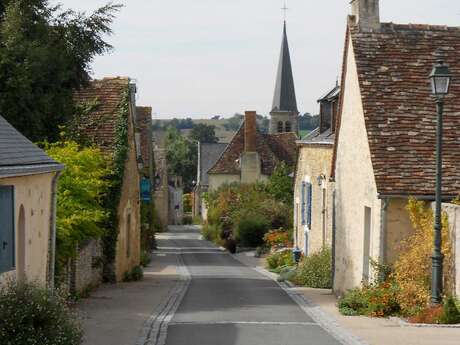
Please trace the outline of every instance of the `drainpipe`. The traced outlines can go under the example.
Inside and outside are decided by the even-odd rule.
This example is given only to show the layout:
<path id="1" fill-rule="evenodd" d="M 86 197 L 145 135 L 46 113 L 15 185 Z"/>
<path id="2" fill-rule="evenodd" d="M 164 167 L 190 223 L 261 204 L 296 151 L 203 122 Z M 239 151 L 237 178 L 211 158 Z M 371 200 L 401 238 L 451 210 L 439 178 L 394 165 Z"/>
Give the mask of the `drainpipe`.
<path id="1" fill-rule="evenodd" d="M 386 236 L 387 230 L 387 211 L 389 203 L 389 199 L 388 198 L 384 198 L 383 200 L 382 198 L 381 209 L 380 230 L 380 256 L 379 260 L 381 264 L 386 264 L 387 260 L 386 255 L 386 242 L 387 234 Z"/>
<path id="2" fill-rule="evenodd" d="M 60 171 L 55 173 L 52 182 L 51 204 L 50 211 L 50 249 L 49 270 L 48 285 L 51 290 L 54 290 L 55 264 L 56 253 L 56 228 L 57 194 L 57 186 L 59 177 L 61 173 Z"/>
<path id="3" fill-rule="evenodd" d="M 332 194 L 332 246 L 332 282 L 334 287 L 335 272 L 336 262 L 335 264 L 336 256 L 336 192 L 334 187 Z"/>

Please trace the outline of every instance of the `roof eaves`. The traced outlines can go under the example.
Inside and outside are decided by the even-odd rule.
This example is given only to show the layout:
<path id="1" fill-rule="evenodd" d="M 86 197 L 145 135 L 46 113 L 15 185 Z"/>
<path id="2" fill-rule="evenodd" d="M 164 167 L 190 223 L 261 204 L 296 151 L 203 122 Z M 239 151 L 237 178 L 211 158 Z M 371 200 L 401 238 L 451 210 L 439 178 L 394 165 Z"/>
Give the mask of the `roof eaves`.
<path id="1" fill-rule="evenodd" d="M 0 177 L 3 178 L 9 177 L 24 176 L 54 172 L 62 171 L 66 167 L 62 164 L 39 164 L 35 165 L 25 165 L 21 166 L 21 165 L 16 166 L 0 167 Z"/>

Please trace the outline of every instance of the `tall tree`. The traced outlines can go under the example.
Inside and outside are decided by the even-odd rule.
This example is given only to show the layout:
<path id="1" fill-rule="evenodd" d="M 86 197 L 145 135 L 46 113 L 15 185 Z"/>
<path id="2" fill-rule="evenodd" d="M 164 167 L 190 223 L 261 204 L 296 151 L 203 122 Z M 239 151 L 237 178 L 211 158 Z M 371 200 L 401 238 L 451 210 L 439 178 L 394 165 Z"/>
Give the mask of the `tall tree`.
<path id="1" fill-rule="evenodd" d="M 193 141 L 203 143 L 217 143 L 218 139 L 215 133 L 215 127 L 216 126 L 199 123 L 194 125 L 192 130 L 189 136 Z"/>
<path id="2" fill-rule="evenodd" d="M 90 64 L 95 56 L 108 52 L 112 48 L 102 37 L 111 33 L 110 25 L 114 18 L 114 14 L 121 7 L 111 3 L 97 10 L 89 16 L 69 10 L 63 10 L 58 6 L 51 6 L 47 0 L 7 0 L 1 2 L 0 11 L 0 114 L 31 140 L 48 140 L 53 141 L 58 138 L 59 126 L 65 124 L 73 112 L 73 91 L 82 87 L 90 80 Z"/>
<path id="3" fill-rule="evenodd" d="M 174 127 L 168 127 L 166 132 L 165 143 L 167 150 L 167 157 L 168 171 L 170 175 L 182 176 L 185 192 L 190 192 L 193 187 L 193 181 L 196 177 L 198 156 L 197 143 L 192 141 L 181 135 L 179 131 Z"/>

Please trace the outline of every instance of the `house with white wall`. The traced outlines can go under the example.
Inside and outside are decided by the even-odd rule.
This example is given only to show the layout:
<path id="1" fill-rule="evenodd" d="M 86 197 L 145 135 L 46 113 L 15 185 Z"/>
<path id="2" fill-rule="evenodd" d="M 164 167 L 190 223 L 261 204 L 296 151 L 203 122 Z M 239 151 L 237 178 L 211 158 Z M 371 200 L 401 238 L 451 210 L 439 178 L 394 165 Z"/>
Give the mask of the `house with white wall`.
<path id="1" fill-rule="evenodd" d="M 379 0 L 353 0 L 352 5 L 353 14 L 348 20 L 342 71 L 341 94 L 332 165 L 332 177 L 335 182 L 336 235 L 335 240 L 336 249 L 334 290 L 338 293 L 357 286 L 372 277 L 371 258 L 384 263 L 391 263 L 398 257 L 398 244 L 412 232 L 412 227 L 405 207 L 410 196 L 429 201 L 434 199 L 435 187 L 435 158 L 436 106 L 428 77 L 437 60 L 442 59 L 448 64 L 453 75 L 453 81 L 449 95 L 445 99 L 444 127 L 443 196 L 447 199 L 455 197 L 460 191 L 460 59 L 460 28 L 454 27 L 412 24 L 404 25 L 380 22 Z"/>

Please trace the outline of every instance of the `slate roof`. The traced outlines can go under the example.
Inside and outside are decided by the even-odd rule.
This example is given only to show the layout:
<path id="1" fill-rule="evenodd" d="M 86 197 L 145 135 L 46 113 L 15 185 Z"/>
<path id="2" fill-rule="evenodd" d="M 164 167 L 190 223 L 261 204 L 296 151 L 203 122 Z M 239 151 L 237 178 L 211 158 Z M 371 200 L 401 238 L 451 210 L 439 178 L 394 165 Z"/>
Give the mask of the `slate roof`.
<path id="1" fill-rule="evenodd" d="M 257 130 L 256 146 L 256 150 L 259 154 L 261 159 L 261 166 L 262 174 L 270 176 L 278 164 L 283 161 L 289 166 L 293 166 L 296 158 L 296 141 L 297 137 L 295 133 L 262 134 Z M 239 166 L 239 159 L 244 150 L 244 145 L 245 141 L 244 134 L 244 128 L 245 124 L 243 123 L 215 165 L 209 170 L 209 174 L 240 174 L 241 170 Z"/>
<path id="2" fill-rule="evenodd" d="M 117 118 L 119 105 L 123 98 L 124 93 L 129 89 L 130 78 L 124 77 L 116 77 L 114 78 L 106 78 L 99 80 L 94 80 L 85 88 L 76 92 L 74 98 L 77 104 L 90 104 L 96 102 L 97 106 L 88 116 L 88 118 L 81 121 L 83 124 L 82 132 L 103 151 L 110 154 L 114 151 Z"/>
<path id="3" fill-rule="evenodd" d="M 200 143 L 200 153 L 199 151 L 200 158 L 200 163 L 199 161 L 200 169 L 200 184 L 203 186 L 208 186 L 209 182 L 208 175 L 208 171 L 213 167 L 216 162 L 221 156 L 228 144 L 222 143 Z"/>
<path id="4" fill-rule="evenodd" d="M 453 196 L 460 193 L 460 29 L 455 27 L 420 25 L 398 25 L 390 23 L 383 23 L 380 31 L 372 32 L 362 32 L 351 22 L 348 29 L 354 50 L 370 151 L 378 191 L 379 195 L 396 195 L 433 196 L 435 189 L 435 150 L 436 108 L 428 78 L 434 64 L 439 57 L 449 64 L 453 76 L 453 81 L 449 95 L 445 98 L 443 172 L 443 194 Z M 338 124 L 346 119 L 341 120 L 339 115 Z"/>
<path id="5" fill-rule="evenodd" d="M 284 22 L 283 35 L 276 82 L 272 108 L 272 112 L 277 111 L 294 111 L 298 112 L 296 98 L 293 76 L 290 55 L 286 29 L 286 22 Z"/>
<path id="6" fill-rule="evenodd" d="M 138 126 L 140 132 L 141 148 L 141 156 L 145 165 L 145 166 L 149 166 L 152 156 L 152 121 L 152 107 L 142 107 L 138 106 L 136 109 L 137 126 Z"/>
<path id="7" fill-rule="evenodd" d="M 0 177 L 11 176 L 18 176 L 28 174 L 35 174 L 62 170 L 64 166 L 60 164 L 47 155 L 44 151 L 34 144 L 11 125 L 0 115 Z"/>
<path id="8" fill-rule="evenodd" d="M 333 145 L 334 143 L 335 137 L 335 133 L 332 133 L 331 129 L 328 129 L 321 133 L 320 134 L 319 127 L 318 127 L 307 135 L 301 140 L 298 141 L 298 144 L 320 144 Z"/>
<path id="9" fill-rule="evenodd" d="M 329 91 L 325 94 L 319 98 L 317 102 L 330 101 L 339 96 L 340 94 L 340 86 L 338 85 L 336 85 L 333 89 Z"/>

